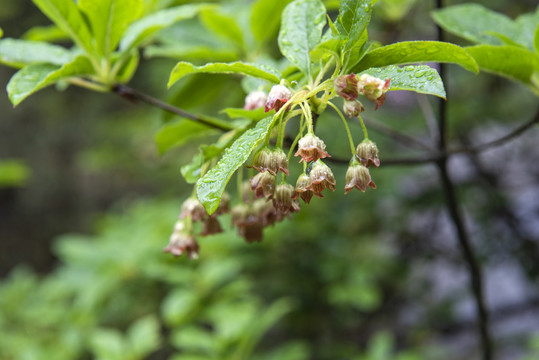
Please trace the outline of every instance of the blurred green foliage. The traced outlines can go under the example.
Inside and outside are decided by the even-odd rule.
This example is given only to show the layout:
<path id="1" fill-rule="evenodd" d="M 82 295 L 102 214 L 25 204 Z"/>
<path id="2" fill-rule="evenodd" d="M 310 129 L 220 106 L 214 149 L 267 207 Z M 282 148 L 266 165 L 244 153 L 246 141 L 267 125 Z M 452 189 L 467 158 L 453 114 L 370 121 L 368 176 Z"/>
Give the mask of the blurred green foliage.
<path id="1" fill-rule="evenodd" d="M 14 215 L 0 219 L 1 229 L 18 228 L 19 234 L 1 233 L 18 247 L 1 255 L 18 260 L 17 251 L 23 252 L 28 262 L 47 255 L 48 241 L 59 232 L 74 231 L 91 235 L 64 235 L 53 243 L 56 267 L 46 275 L 18 266 L 0 284 L 0 360 L 79 359 L 170 359 L 177 360 L 234 359 L 291 360 L 312 359 L 403 360 L 456 358 L 437 339 L 447 326 L 459 322 L 454 305 L 466 297 L 464 287 L 441 301 L 432 297 L 433 284 L 412 274 L 416 265 L 431 266 L 438 260 L 461 264 L 449 241 L 433 241 L 444 226 L 441 216 L 441 192 L 431 180 L 436 174 L 427 169 L 382 166 L 376 174 L 377 192 L 350 194 L 346 199 L 334 192 L 306 207 L 291 220 L 266 230 L 264 243 L 249 246 L 224 222 L 226 234 L 203 238 L 200 260 L 174 259 L 161 253 L 189 188 L 181 180 L 179 167 L 188 163 L 202 141 L 196 137 L 167 143 L 169 152 L 160 158 L 151 134 L 162 134 L 164 128 L 180 128 L 183 120 L 97 95 L 75 91 L 58 95 L 52 92 L 38 95 L 2 124 L 0 148 L 10 158 L 26 159 L 0 163 L 0 185 L 23 186 L 15 191 L 16 201 L 3 203 Z M 206 22 L 186 21 L 157 34 L 156 43 L 143 49 L 149 63 L 142 64 L 133 81 L 134 85 L 167 98 L 177 106 L 215 115 L 225 106 L 241 106 L 245 92 L 260 85 L 225 76 L 194 75 L 165 94 L 164 85 L 174 62 L 163 57 L 203 63 L 208 60 L 229 61 L 256 57 L 260 49 L 248 46 L 251 39 L 239 39 L 236 32 L 221 32 L 222 28 L 207 26 L 217 16 L 222 24 L 242 15 L 239 3 L 229 2 L 224 13 L 205 13 Z M 528 118 L 537 99 L 517 85 L 489 75 L 476 78 L 452 68 L 450 86 L 451 140 L 494 124 L 511 125 Z M 464 204 L 479 224 L 478 246 L 487 264 L 490 256 L 506 256 L 518 251 L 514 235 L 497 234 L 498 210 L 492 203 L 505 205 L 509 202 L 501 196 L 493 197 L 486 186 L 472 182 L 463 184 Z M 371 35 L 382 43 L 432 35 L 434 25 L 428 20 L 426 2 L 408 1 L 380 1 L 375 10 L 384 16 L 374 22 Z M 372 120 L 411 135 L 423 136 L 425 125 L 421 115 L 433 105 L 426 99 L 422 108 L 415 106 L 418 98 L 395 95 Z M 0 8 L 4 32 L 13 38 L 44 18 L 27 16 L 18 24 L 13 15 L 31 11 L 15 0 Z M 385 158 L 419 153 L 376 131 L 371 131 Z M 529 350 L 526 360 L 537 359 L 537 336 L 523 335 L 517 340 L 521 354 Z M 326 142 L 336 156 L 347 153 L 347 145 L 337 136 L 328 136 Z M 145 1 L 144 14 L 187 1 Z M 494 2 L 487 4 L 517 15 L 525 5 Z M 318 127 L 321 133 L 333 134 L 335 129 L 323 114 Z M 276 58 L 277 47 L 269 35 L 263 47 Z M 338 184 L 343 184 L 345 167 L 335 166 Z M 512 164 L 523 158 L 516 150 L 507 162 Z M 524 252 L 521 259 L 534 263 L 533 252 Z M 325 1 L 327 8 L 335 10 L 339 1 Z M 411 326 L 401 319 L 410 313 L 414 320 Z M 352 123 L 354 136 L 359 139 L 360 127 Z M 49 29 L 55 40 L 62 39 L 56 29 Z M 268 34 L 278 31 L 270 22 Z M 282 70 L 286 66 L 266 58 Z M 177 40 L 193 33 L 185 42 Z M 417 219 L 429 218 L 427 225 Z"/>

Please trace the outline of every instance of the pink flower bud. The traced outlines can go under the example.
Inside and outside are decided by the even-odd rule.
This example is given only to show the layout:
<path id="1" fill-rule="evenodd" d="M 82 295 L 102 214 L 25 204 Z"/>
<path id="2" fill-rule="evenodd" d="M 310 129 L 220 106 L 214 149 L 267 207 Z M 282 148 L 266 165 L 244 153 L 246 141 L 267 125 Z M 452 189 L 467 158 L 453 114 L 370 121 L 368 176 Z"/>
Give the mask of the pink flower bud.
<path id="1" fill-rule="evenodd" d="M 331 157 L 325 150 L 326 146 L 323 140 L 314 135 L 309 133 L 299 140 L 298 145 L 298 149 L 294 156 L 300 156 L 303 158 L 300 160 L 300 164 L 303 161 L 307 162 L 312 161 L 316 161 L 322 158 Z"/>
<path id="2" fill-rule="evenodd" d="M 346 100 L 353 100 L 357 99 L 359 95 L 358 84 L 358 79 L 356 75 L 352 73 L 348 75 L 342 75 L 336 78 L 334 82 L 334 86 L 336 93 L 342 97 Z"/>
<path id="3" fill-rule="evenodd" d="M 282 85 L 273 85 L 268 95 L 265 105 L 265 112 L 268 112 L 274 109 L 277 111 L 292 97 L 292 93 L 289 89 Z"/>
<path id="4" fill-rule="evenodd" d="M 376 144 L 368 139 L 364 139 L 357 147 L 356 150 L 356 154 L 357 158 L 364 166 L 369 167 L 373 164 L 376 168 L 380 166 L 379 153 Z"/>
<path id="5" fill-rule="evenodd" d="M 245 101 L 244 109 L 247 110 L 252 110 L 257 109 L 265 105 L 267 97 L 265 92 L 261 91 L 252 91 L 246 96 Z"/>
<path id="6" fill-rule="evenodd" d="M 363 192 L 365 192 L 368 186 L 372 188 L 372 189 L 376 189 L 376 186 L 371 177 L 368 168 L 361 164 L 351 165 L 348 169 L 346 173 L 345 180 L 346 183 L 345 188 L 345 194 L 349 193 L 354 187 Z"/>
<path id="7" fill-rule="evenodd" d="M 365 110 L 364 106 L 357 100 L 345 100 L 344 103 L 343 107 L 343 111 L 346 116 L 350 118 L 359 116 L 359 114 Z"/>
<path id="8" fill-rule="evenodd" d="M 362 74 L 358 79 L 358 88 L 360 93 L 364 95 L 368 99 L 376 103 L 375 111 L 378 107 L 382 106 L 385 100 L 385 93 L 389 90 L 390 84 L 390 80 L 388 77 L 385 81 L 367 74 Z"/>

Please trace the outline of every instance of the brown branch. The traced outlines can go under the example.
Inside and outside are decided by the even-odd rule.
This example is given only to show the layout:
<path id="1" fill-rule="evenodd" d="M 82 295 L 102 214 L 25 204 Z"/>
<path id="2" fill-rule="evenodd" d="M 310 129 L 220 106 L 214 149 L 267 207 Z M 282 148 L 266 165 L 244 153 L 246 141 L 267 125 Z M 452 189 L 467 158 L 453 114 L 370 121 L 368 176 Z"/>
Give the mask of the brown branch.
<path id="1" fill-rule="evenodd" d="M 140 101 L 184 118 L 201 123 L 219 130 L 226 131 L 234 130 L 234 126 L 224 121 L 202 115 L 193 114 L 153 97 L 135 90 L 125 85 L 117 84 L 112 87 L 112 91 L 130 101 L 135 102 Z"/>
<path id="2" fill-rule="evenodd" d="M 445 195 L 447 208 L 458 236 L 457 236 L 462 254 L 468 268 L 471 284 L 471 290 L 474 297 L 477 312 L 479 333 L 481 342 L 482 356 L 483 360 L 491 360 L 493 357 L 493 350 L 491 337 L 489 329 L 489 316 L 484 295 L 483 284 L 483 279 L 480 265 L 475 255 L 468 232 L 466 230 L 455 190 L 455 187 L 450 178 L 447 163 L 448 158 L 446 149 L 447 109 L 447 104 L 444 99 L 440 99 L 439 105 L 438 130 L 439 131 L 438 146 L 439 152 L 444 155 L 436 162 L 439 170 L 441 183 Z M 445 78 L 446 67 L 442 62 L 440 65 L 440 76 L 443 82 Z M 443 42 L 443 30 L 437 25 L 438 40 Z M 443 9 L 443 0 L 436 0 L 436 9 Z"/>
<path id="3" fill-rule="evenodd" d="M 397 141 L 398 141 L 407 146 L 420 148 L 431 151 L 432 147 L 418 139 L 401 133 L 392 129 L 389 127 L 382 125 L 364 117 L 363 118 L 364 122 L 368 127 Z M 360 121 L 355 118 L 358 124 Z"/>

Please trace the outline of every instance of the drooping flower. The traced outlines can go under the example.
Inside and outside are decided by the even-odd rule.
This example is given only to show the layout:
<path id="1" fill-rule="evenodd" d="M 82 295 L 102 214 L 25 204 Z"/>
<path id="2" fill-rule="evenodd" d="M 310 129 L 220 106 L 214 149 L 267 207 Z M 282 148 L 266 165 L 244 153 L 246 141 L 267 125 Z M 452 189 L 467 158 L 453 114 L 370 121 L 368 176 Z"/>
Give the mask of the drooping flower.
<path id="1" fill-rule="evenodd" d="M 313 166 L 309 174 L 310 180 L 310 184 L 306 188 L 314 193 L 317 197 L 321 198 L 323 197 L 322 192 L 325 188 L 327 188 L 332 191 L 335 191 L 335 184 L 336 184 L 334 176 L 330 168 L 321 161 L 319 159 Z"/>
<path id="2" fill-rule="evenodd" d="M 275 109 L 275 111 L 279 111 L 284 104 L 292 97 L 291 91 L 283 85 L 273 85 L 267 97 L 264 110 L 267 112 L 272 111 L 270 110 Z"/>
<path id="3" fill-rule="evenodd" d="M 294 156 L 301 156 L 300 164 L 303 161 L 308 162 L 312 161 L 316 161 L 322 158 L 331 157 L 325 150 L 326 146 L 324 142 L 319 138 L 313 134 L 309 133 L 301 138 L 298 143 L 298 149 Z"/>
<path id="4" fill-rule="evenodd" d="M 372 189 L 376 189 L 376 186 L 371 177 L 368 168 L 362 164 L 356 163 L 348 168 L 345 178 L 345 194 L 349 193 L 354 187 L 363 192 L 366 192 L 367 187 L 371 187 Z"/>
<path id="5" fill-rule="evenodd" d="M 256 198 L 263 198 L 270 199 L 273 195 L 275 191 L 276 185 L 276 181 L 275 176 L 267 171 L 256 174 L 252 179 L 250 179 L 251 188 L 255 193 Z"/>
<path id="6" fill-rule="evenodd" d="M 184 201 L 179 218 L 183 219 L 187 217 L 191 217 L 192 221 L 195 222 L 206 219 L 208 215 L 202 204 L 199 200 L 193 197 L 191 197 Z"/>
<path id="7" fill-rule="evenodd" d="M 288 162 L 287 157 L 283 150 L 279 148 L 271 150 L 267 147 L 265 147 L 258 151 L 255 155 L 253 159 L 253 163 L 247 167 L 252 167 L 256 169 L 261 172 L 266 171 L 275 176 L 279 170 L 283 172 L 288 175 L 289 174 L 288 167 Z"/>
<path id="8" fill-rule="evenodd" d="M 226 192 L 224 192 L 221 197 L 221 200 L 219 204 L 218 208 L 214 214 L 215 215 L 220 215 L 227 214 L 230 210 L 230 195 Z"/>
<path id="9" fill-rule="evenodd" d="M 338 77 L 334 80 L 334 86 L 336 93 L 342 97 L 346 100 L 353 100 L 357 99 L 359 95 L 358 84 L 358 77 L 352 73 L 348 75 L 342 75 Z"/>
<path id="10" fill-rule="evenodd" d="M 232 224 L 238 228 L 238 234 L 243 237 L 244 237 L 247 242 L 260 242 L 263 237 L 263 230 L 264 226 L 260 218 L 250 209 L 248 205 L 244 204 L 239 204 L 232 208 L 231 215 L 232 213 Z"/>
<path id="11" fill-rule="evenodd" d="M 223 232 L 222 228 L 216 216 L 212 215 L 213 216 L 210 216 L 202 222 L 202 230 L 200 235 L 205 236 L 221 233 Z"/>
<path id="12" fill-rule="evenodd" d="M 282 184 L 277 186 L 274 195 L 272 199 L 273 203 L 276 213 L 284 217 L 290 213 L 297 212 L 300 210 L 300 205 L 298 200 L 292 198 L 294 191 L 294 187 L 289 184 Z"/>
<path id="13" fill-rule="evenodd" d="M 389 90 L 390 84 L 390 79 L 388 78 L 385 80 L 380 79 L 367 74 L 362 74 L 358 79 L 358 88 L 360 93 L 364 95 L 368 99 L 376 103 L 375 110 L 384 104 L 386 92 Z"/>
<path id="14" fill-rule="evenodd" d="M 365 111 L 365 109 L 361 102 L 357 100 L 345 100 L 343 106 L 343 111 L 346 116 L 350 118 L 355 117 L 357 117 L 361 112 Z"/>
<path id="15" fill-rule="evenodd" d="M 356 155 L 358 159 L 364 166 L 369 167 L 373 164 L 376 168 L 380 166 L 379 154 L 378 149 L 375 143 L 368 139 L 364 139 L 356 148 Z"/>
<path id="16" fill-rule="evenodd" d="M 247 110 L 254 110 L 264 106 L 266 102 L 267 98 L 267 96 L 265 92 L 257 90 L 258 91 L 253 91 L 248 94 L 245 99 L 244 109 Z"/>
<path id="17" fill-rule="evenodd" d="M 183 223 L 180 219 L 176 224 L 173 232 L 170 238 L 169 243 L 162 251 L 165 252 L 170 253 L 175 256 L 180 256 L 184 253 L 186 253 L 187 257 L 191 259 L 195 259 L 198 258 L 199 246 L 194 236 L 190 234 L 184 229 Z"/>
<path id="18" fill-rule="evenodd" d="M 300 196 L 304 202 L 308 204 L 309 204 L 311 199 L 314 194 L 312 190 L 307 189 L 307 188 L 310 184 L 311 181 L 309 176 L 304 173 L 298 177 L 292 198 L 297 200 Z"/>

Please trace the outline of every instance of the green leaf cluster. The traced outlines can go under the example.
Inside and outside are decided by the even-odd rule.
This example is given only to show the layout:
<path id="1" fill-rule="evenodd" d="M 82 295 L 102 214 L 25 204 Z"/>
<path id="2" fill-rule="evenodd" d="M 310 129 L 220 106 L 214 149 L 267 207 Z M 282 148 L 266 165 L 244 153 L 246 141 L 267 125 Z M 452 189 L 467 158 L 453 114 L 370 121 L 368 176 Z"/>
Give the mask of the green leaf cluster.
<path id="1" fill-rule="evenodd" d="M 31 29 L 25 36 L 25 40 L 12 39 L 8 38 L 0 40 L 0 63 L 22 69 L 13 76 L 8 86 L 8 94 L 15 107 L 30 95 L 43 88 L 59 82 L 81 86 L 100 91 L 109 91 L 114 84 L 128 82 L 134 74 L 139 60 L 138 48 L 148 42 L 158 31 L 179 21 L 191 18 L 209 6 L 204 4 L 191 4 L 165 9 L 143 16 L 143 0 L 82 0 L 76 3 L 71 0 L 34 0 L 35 5 L 54 23 L 52 27 Z M 48 42 L 68 38 L 75 46 L 69 49 Z"/>
<path id="2" fill-rule="evenodd" d="M 514 20 L 502 14 L 493 11 L 479 4 L 462 4 L 435 11 L 432 15 L 434 19 L 444 30 L 470 41 L 476 45 L 466 47 L 467 52 L 475 59 L 481 70 L 493 73 L 522 83 L 539 95 L 539 6 L 534 13 L 523 14 Z"/>

